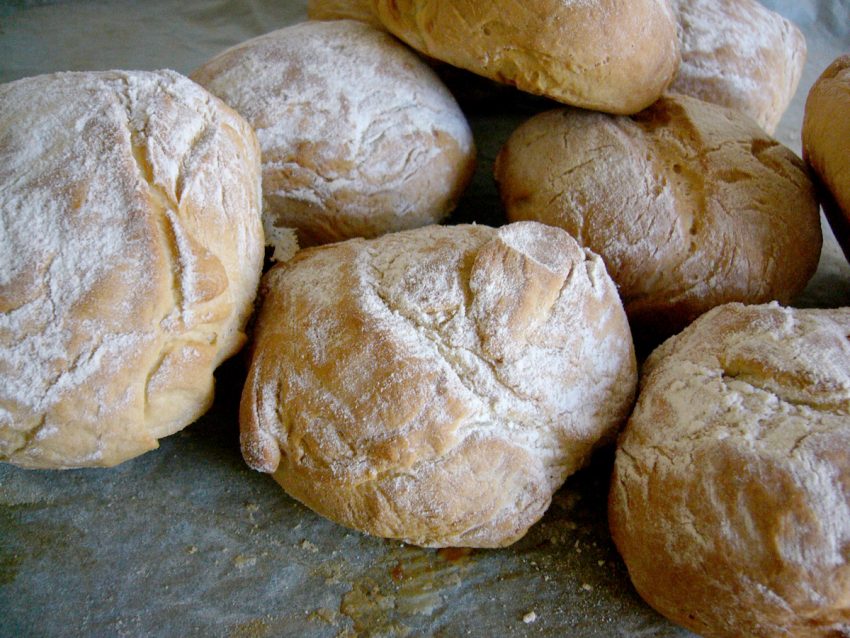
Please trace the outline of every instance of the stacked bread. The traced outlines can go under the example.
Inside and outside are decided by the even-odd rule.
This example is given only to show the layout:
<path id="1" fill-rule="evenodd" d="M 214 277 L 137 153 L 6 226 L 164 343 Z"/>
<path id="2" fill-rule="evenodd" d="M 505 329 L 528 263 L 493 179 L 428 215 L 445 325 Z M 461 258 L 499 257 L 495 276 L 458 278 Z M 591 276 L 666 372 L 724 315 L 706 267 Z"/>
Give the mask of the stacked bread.
<path id="1" fill-rule="evenodd" d="M 475 150 L 469 125 L 452 96 L 426 64 L 385 32 L 358 21 L 345 20 L 332 22 L 307 22 L 277 30 L 228 49 L 196 70 L 191 77 L 240 112 L 257 131 L 263 156 L 264 215 L 267 229 L 294 228 L 303 247 L 357 237 L 370 237 L 438 222 L 451 212 L 472 176 Z"/>
<path id="2" fill-rule="evenodd" d="M 612 532 L 640 593 L 659 611 L 704 635 L 840 635 L 850 627 L 846 582 L 846 464 L 840 450 L 850 432 L 850 356 L 847 312 L 786 310 L 816 270 L 822 242 L 817 193 L 825 197 L 840 240 L 848 238 L 848 60 L 829 68 L 811 94 L 803 144 L 816 184 L 802 161 L 770 136 L 798 83 L 806 46 L 794 25 L 749 0 L 474 2 L 469 0 L 310 2 L 311 17 L 344 19 L 293 25 L 231 47 L 185 78 L 169 71 L 42 75 L 0 87 L 0 212 L 4 243 L 0 306 L 0 459 L 30 468 L 112 465 L 156 446 L 156 439 L 187 425 L 210 405 L 214 367 L 240 347 L 258 285 L 260 294 L 240 415 L 242 451 L 250 466 L 272 474 L 289 494 L 331 519 L 364 532 L 426 546 L 504 546 L 520 538 L 544 513 L 555 491 L 629 420 L 619 444 L 610 504 Z M 407 46 L 423 55 L 562 104 L 527 121 L 506 142 L 494 167 L 509 225 L 436 226 L 452 212 L 473 175 L 475 144 L 463 111 L 429 66 Z M 648 348 L 675 334 L 645 364 L 637 408 L 629 419 L 639 377 L 632 339 Z M 264 229 L 279 261 L 261 280 Z"/>
<path id="3" fill-rule="evenodd" d="M 735 301 L 759 303 L 775 300 L 787 303 L 800 293 L 816 270 L 821 248 L 821 228 L 817 198 L 801 159 L 773 139 L 748 117 L 726 108 L 681 95 L 669 94 L 634 117 L 616 117 L 585 111 L 561 109 L 538 114 L 514 132 L 497 158 L 495 172 L 509 221 L 536 220 L 564 228 L 582 244 L 599 254 L 617 283 L 637 340 L 650 347 L 678 332 L 703 313 L 720 304 Z"/>

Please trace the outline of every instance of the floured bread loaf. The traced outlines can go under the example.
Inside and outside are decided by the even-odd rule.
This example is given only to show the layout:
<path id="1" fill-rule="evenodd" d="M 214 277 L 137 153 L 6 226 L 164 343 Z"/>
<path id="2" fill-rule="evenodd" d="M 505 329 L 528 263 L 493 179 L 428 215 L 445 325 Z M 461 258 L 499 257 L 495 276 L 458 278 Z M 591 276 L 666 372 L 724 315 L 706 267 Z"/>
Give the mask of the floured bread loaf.
<path id="1" fill-rule="evenodd" d="M 417 50 L 429 56 L 532 93 L 545 95 L 561 102 L 590 109 L 625 114 L 637 112 L 656 100 L 673 79 L 680 62 L 675 19 L 667 0 L 632 0 L 628 3 L 609 0 L 542 0 L 534 2 L 459 0 L 374 0 L 375 11 L 386 28 Z"/>
<path id="2" fill-rule="evenodd" d="M 850 55 L 844 55 L 835 60 L 823 73 L 811 88 L 806 104 L 802 133 L 803 155 L 813 172 L 825 212 L 833 231 L 846 256 L 850 261 Z"/>
<path id="3" fill-rule="evenodd" d="M 670 0 L 677 15 L 681 45 L 682 63 L 670 90 L 735 109 L 752 117 L 768 133 L 773 134 L 781 118 L 796 92 L 804 67 L 807 49 L 804 35 L 793 23 L 754 0 Z"/>
<path id="4" fill-rule="evenodd" d="M 358 530 L 425 546 L 504 546 L 520 538 L 548 507 L 552 495 L 568 475 L 582 466 L 598 443 L 610 440 L 630 410 L 636 379 L 635 359 L 627 322 L 615 289 L 599 258 L 582 249 L 562 230 L 525 222 L 494 229 L 484 226 L 436 226 L 301 251 L 293 260 L 268 272 L 261 287 L 263 303 L 256 325 L 251 367 L 241 403 L 242 452 L 251 467 L 273 474 L 287 492 L 326 517 Z"/>
<path id="5" fill-rule="evenodd" d="M 760 303 L 775 300 L 785 303 L 801 292 L 816 269 L 822 241 L 819 211 L 813 187 L 799 158 L 763 132 L 751 119 L 732 110 L 681 95 L 669 95 L 638 115 L 628 119 L 572 110 L 550 111 L 530 119 L 511 136 L 496 161 L 496 176 L 510 221 L 533 219 L 564 228 L 582 244 L 601 256 L 620 291 L 637 341 L 654 344 L 678 331 L 702 313 L 719 304 L 734 301 Z"/>
<path id="6" fill-rule="evenodd" d="M 369 237 L 441 221 L 453 208 L 473 174 L 475 149 L 469 127 L 455 100 L 426 64 L 389 34 L 354 20 L 300 23 L 248 41 L 221 53 L 191 76 L 244 115 L 257 131 L 263 155 L 264 213 L 274 226 L 296 228 L 301 245 L 321 244 L 359 236 Z"/>
<path id="7" fill-rule="evenodd" d="M 157 439 L 183 428 L 205 411 L 212 401 L 215 367 L 244 343 L 243 327 L 252 308 L 263 260 L 258 142 L 247 123 L 232 110 L 191 81 L 173 72 L 67 73 L 29 78 L 0 86 L 0 428 L 0 460 L 31 468 L 110 466 L 157 447 Z"/>
<path id="8" fill-rule="evenodd" d="M 358 20 L 379 28 L 383 28 L 374 11 L 372 0 L 307 0 L 307 14 L 310 19 L 317 20 L 330 20 L 349 19 Z"/>
<path id="9" fill-rule="evenodd" d="M 804 310 L 730 304 L 711 311 L 653 353 L 643 368 L 639 401 L 619 442 L 609 503 L 611 532 L 638 593 L 659 612 L 701 635 L 717 638 L 764 637 L 833 638 L 850 635 L 850 567 L 847 550 L 850 539 L 850 455 L 850 309 Z"/>

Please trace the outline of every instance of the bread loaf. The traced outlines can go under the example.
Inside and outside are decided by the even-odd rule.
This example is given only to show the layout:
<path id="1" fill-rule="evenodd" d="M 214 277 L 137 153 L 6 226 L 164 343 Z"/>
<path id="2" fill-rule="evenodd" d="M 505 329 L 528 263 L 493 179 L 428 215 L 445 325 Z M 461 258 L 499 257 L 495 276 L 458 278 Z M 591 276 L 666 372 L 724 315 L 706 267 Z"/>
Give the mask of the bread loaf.
<path id="1" fill-rule="evenodd" d="M 31 468 L 110 466 L 157 447 L 157 439 L 183 428 L 203 413 L 212 402 L 215 367 L 244 343 L 243 327 L 252 309 L 264 255 L 261 223 L 259 148 L 253 131 L 241 117 L 196 84 L 173 72 L 116 72 L 66 73 L 28 78 L 0 86 L 0 316 L 0 460 Z"/>
<path id="2" fill-rule="evenodd" d="M 811 88 L 806 104 L 802 133 L 803 155 L 815 178 L 825 213 L 834 233 L 846 256 L 850 261 L 850 55 L 845 55 L 836 59 L 822 74 Z"/>
<path id="3" fill-rule="evenodd" d="M 773 134 L 781 118 L 796 92 L 805 64 L 807 49 L 804 35 L 793 23 L 775 12 L 769 10 L 756 0 L 670 0 L 678 20 L 682 62 L 670 90 L 735 109 L 750 116 L 769 134 Z"/>
<path id="4" fill-rule="evenodd" d="M 633 0 L 627 3 L 608 0 L 545 0 L 534 2 L 455 0 L 374 0 L 375 11 L 386 28 L 414 48 L 429 56 L 532 93 L 547 96 L 564 103 L 591 109 L 624 114 L 637 112 L 656 100 L 673 79 L 680 62 L 675 19 L 667 0 Z"/>
<path id="5" fill-rule="evenodd" d="M 537 115 L 514 132 L 496 160 L 496 176 L 509 220 L 537 220 L 564 228 L 582 244 L 600 255 L 618 286 L 637 341 L 652 345 L 677 332 L 708 309 L 731 300 L 757 304 L 777 299 L 785 304 L 801 292 L 816 270 L 822 242 L 819 212 L 812 184 L 799 157 L 764 133 L 750 118 L 729 109 L 672 93 L 635 117 L 616 117 L 574 110 L 556 110 Z"/>
<path id="6" fill-rule="evenodd" d="M 191 76 L 245 116 L 257 131 L 263 154 L 264 214 L 270 227 L 296 228 L 301 246 L 314 245 L 360 236 L 369 237 L 439 221 L 451 212 L 473 174 L 475 149 L 468 123 L 451 95 L 425 63 L 387 33 L 353 20 L 301 23 L 255 38 L 225 51 L 194 72 Z"/>
<path id="7" fill-rule="evenodd" d="M 630 410 L 637 374 L 629 329 L 615 288 L 598 258 L 583 250 L 563 231 L 533 222 L 493 229 L 485 226 L 436 226 L 304 250 L 265 275 L 250 368 L 240 410 L 243 455 L 252 467 L 272 474 L 288 493 L 328 518 L 355 529 L 424 546 L 504 546 L 518 539 L 541 517 L 564 478 L 584 465 L 595 446 L 610 440 Z"/>
<path id="8" fill-rule="evenodd" d="M 850 568 L 847 551 L 850 534 L 850 380 L 850 309 L 808 310 L 729 304 L 711 311 L 653 353 L 642 369 L 640 398 L 619 443 L 610 496 L 609 518 L 613 537 L 639 594 L 662 614 L 702 636 L 717 638 L 759 637 L 828 638 L 850 635 Z"/>

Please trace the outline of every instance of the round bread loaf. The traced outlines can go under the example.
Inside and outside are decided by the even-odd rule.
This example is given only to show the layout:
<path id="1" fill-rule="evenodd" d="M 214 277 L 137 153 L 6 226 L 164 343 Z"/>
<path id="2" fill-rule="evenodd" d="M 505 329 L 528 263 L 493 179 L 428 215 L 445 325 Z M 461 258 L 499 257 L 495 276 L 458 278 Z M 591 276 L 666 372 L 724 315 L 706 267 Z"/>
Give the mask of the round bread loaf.
<path id="1" fill-rule="evenodd" d="M 247 41 L 222 53 L 193 73 L 192 77 L 244 115 L 257 132 L 263 154 L 263 197 L 267 226 L 296 228 L 301 245 L 316 245 L 360 236 L 367 237 L 441 221 L 454 207 L 473 174 L 475 150 L 469 125 L 449 92 L 424 62 L 387 33 L 354 20 L 300 23 Z"/>
<path id="2" fill-rule="evenodd" d="M 680 62 L 675 19 L 667 0 L 633 0 L 626 2 L 611 0 L 542 0 L 534 2 L 458 0 L 374 0 L 375 11 L 387 29 L 423 54 L 532 93 L 544 95 L 564 103 L 596 110 L 624 114 L 637 112 L 656 100 L 673 79 Z"/>
<path id="3" fill-rule="evenodd" d="M 670 90 L 735 109 L 752 117 L 766 132 L 773 134 L 781 118 L 796 92 L 805 64 L 807 49 L 804 35 L 793 23 L 754 0 L 670 0 L 677 15 L 681 47 L 682 63 Z"/>
<path id="4" fill-rule="evenodd" d="M 823 73 L 811 88 L 806 104 L 802 133 L 803 152 L 804 158 L 812 169 L 826 216 L 834 233 L 846 256 L 850 261 L 850 55 L 844 55 L 835 60 Z"/>
<path id="5" fill-rule="evenodd" d="M 423 546 L 504 546 L 520 538 L 548 507 L 553 493 L 570 474 L 582 466 L 596 446 L 611 439 L 628 414 L 636 383 L 636 365 L 627 322 L 615 288 L 599 258 L 582 249 L 563 231 L 534 222 L 494 229 L 486 226 L 436 226 L 305 250 L 266 274 L 262 288 L 263 304 L 255 327 L 251 368 L 243 395 L 240 416 L 243 455 L 252 467 L 273 474 L 287 492 L 322 515 L 354 529 Z"/>
<path id="6" fill-rule="evenodd" d="M 113 465 L 158 446 L 157 439 L 179 430 L 201 415 L 212 402 L 215 367 L 244 344 L 243 327 L 252 308 L 263 260 L 259 149 L 254 133 L 241 117 L 193 82 L 173 72 L 116 72 L 70 73 L 33 77 L 0 86 L 0 455 L 0 460 L 31 468 L 58 468 Z"/>
<path id="7" fill-rule="evenodd" d="M 800 160 L 792 152 L 765 134 L 751 119 L 735 111 L 681 95 L 668 95 L 637 116 L 625 118 L 572 110 L 554 110 L 534 117 L 514 132 L 498 156 L 495 173 L 510 221 L 533 219 L 564 228 L 582 244 L 600 255 L 618 286 L 637 341 L 652 345 L 678 331 L 709 308 L 731 301 L 758 303 L 776 300 L 786 303 L 802 290 L 817 268 L 822 241 L 819 211 L 812 185 Z"/>
<path id="8" fill-rule="evenodd" d="M 307 16 L 313 20 L 330 20 L 351 19 L 367 23 L 378 28 L 384 28 L 374 12 L 372 0 L 307 0 Z"/>
<path id="9" fill-rule="evenodd" d="M 660 613 L 703 636 L 715 638 L 759 637 L 832 638 L 850 635 L 850 455 L 850 310 L 793 310 L 775 304 L 750 307 L 729 303 L 710 312 L 654 352 L 643 366 L 639 401 L 619 442 L 609 503 L 610 529 L 638 593 Z"/>

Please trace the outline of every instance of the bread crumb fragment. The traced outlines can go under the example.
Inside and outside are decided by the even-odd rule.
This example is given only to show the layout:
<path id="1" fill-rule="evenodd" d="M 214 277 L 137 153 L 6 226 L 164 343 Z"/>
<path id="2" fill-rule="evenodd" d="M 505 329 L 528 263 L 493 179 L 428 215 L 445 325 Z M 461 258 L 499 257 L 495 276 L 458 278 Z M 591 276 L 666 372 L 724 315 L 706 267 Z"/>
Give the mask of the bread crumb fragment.
<path id="1" fill-rule="evenodd" d="M 522 617 L 522 621 L 526 624 L 530 624 L 536 622 L 537 618 L 536 612 L 532 610 L 527 613 Z"/>

